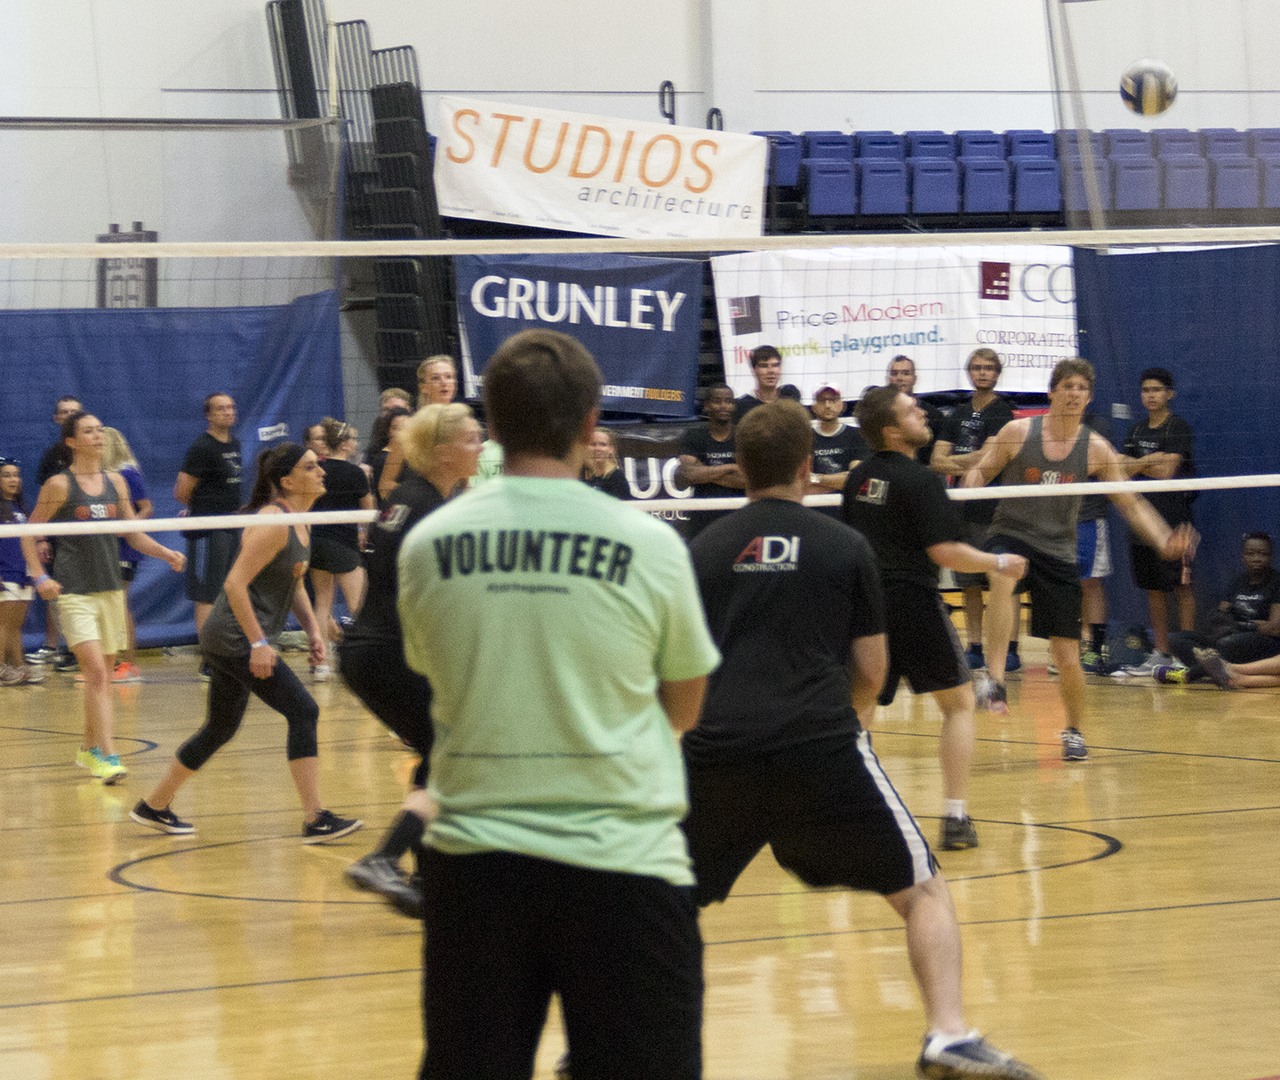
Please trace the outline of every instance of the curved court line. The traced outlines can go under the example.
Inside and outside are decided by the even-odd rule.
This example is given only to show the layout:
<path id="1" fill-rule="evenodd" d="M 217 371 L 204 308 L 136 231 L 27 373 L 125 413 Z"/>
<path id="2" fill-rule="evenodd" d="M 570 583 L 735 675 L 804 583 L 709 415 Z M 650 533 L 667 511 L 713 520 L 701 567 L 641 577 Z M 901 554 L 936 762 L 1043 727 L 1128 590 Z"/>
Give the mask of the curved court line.
<path id="1" fill-rule="evenodd" d="M 124 736 L 115 736 L 115 743 L 138 743 L 138 748 L 132 751 L 118 754 L 122 758 L 130 758 L 142 755 L 157 749 L 160 745 L 153 740 Z M 0 766 L 0 772 L 25 771 L 30 770 L 75 767 L 75 761 L 62 761 Z M 82 731 L 70 732 L 43 729 L 0 726 L 0 730 L 21 731 L 32 733 L 65 736 L 79 741 L 82 737 Z"/>

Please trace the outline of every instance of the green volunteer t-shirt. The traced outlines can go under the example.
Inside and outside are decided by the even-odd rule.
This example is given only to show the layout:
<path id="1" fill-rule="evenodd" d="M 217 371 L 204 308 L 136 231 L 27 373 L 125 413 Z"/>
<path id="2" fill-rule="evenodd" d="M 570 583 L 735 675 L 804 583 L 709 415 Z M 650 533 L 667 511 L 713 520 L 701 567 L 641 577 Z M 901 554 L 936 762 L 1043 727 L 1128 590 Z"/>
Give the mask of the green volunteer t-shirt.
<path id="1" fill-rule="evenodd" d="M 659 681 L 680 681 L 705 675 L 720 662 L 708 632 L 686 546 L 671 527 L 576 480 L 502 476 L 484 484 L 423 519 L 405 538 L 399 554 L 399 609 L 408 664 L 432 682 L 435 735 L 429 782 L 442 810 L 428 833 L 431 845 L 447 853 L 510 851 L 591 868 L 656 876 L 682 886 L 694 881 L 679 824 L 687 809 L 685 778 L 677 740 L 657 697 Z"/>

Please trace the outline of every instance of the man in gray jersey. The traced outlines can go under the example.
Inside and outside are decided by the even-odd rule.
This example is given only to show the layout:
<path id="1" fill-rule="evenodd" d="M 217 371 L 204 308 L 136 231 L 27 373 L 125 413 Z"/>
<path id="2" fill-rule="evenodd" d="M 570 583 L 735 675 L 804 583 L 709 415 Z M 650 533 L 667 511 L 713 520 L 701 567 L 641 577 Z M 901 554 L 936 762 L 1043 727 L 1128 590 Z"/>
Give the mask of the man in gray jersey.
<path id="1" fill-rule="evenodd" d="M 1059 691 L 1068 720 L 1062 735 L 1064 761 L 1085 760 L 1089 753 L 1080 730 L 1085 708 L 1085 679 L 1079 656 L 1081 589 L 1076 557 L 1076 529 L 1080 496 L 1008 498 L 999 501 L 987 538 L 988 551 L 1024 555 L 1030 563 L 1025 581 L 1032 600 L 1031 636 L 1049 638 L 1051 658 L 1059 670 Z M 1094 389 L 1094 371 L 1086 360 L 1075 358 L 1059 362 L 1051 374 L 1049 414 L 1010 422 L 991 440 L 981 460 L 965 474 L 964 487 L 980 487 L 1000 476 L 1002 484 L 1056 485 L 1086 481 L 1091 475 L 1103 480 L 1124 480 L 1116 451 L 1101 437 L 1083 425 L 1082 419 Z M 989 676 L 978 686 L 979 703 L 994 712 L 1007 713 L 1006 692 L 1002 680 L 1012 612 L 1010 601 L 1016 583 L 1011 578 L 991 576 L 986 642 Z M 1109 496 L 1138 535 L 1165 559 L 1180 559 L 1197 537 L 1189 525 L 1173 530 L 1143 497 L 1128 492 Z"/>

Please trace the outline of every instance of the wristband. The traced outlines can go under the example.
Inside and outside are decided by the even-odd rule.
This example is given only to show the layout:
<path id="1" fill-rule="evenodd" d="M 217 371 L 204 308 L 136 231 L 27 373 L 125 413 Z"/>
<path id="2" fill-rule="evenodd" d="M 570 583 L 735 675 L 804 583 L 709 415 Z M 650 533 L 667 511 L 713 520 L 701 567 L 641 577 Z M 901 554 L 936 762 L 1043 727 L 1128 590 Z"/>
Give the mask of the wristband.
<path id="1" fill-rule="evenodd" d="M 269 646 L 269 641 L 265 637 L 252 643 L 250 647 L 252 652 L 252 650 L 260 647 Z"/>
<path id="2" fill-rule="evenodd" d="M 1005 569 L 1005 557 L 1004 553 L 997 553 L 997 573 L 1003 573 Z"/>
<path id="3" fill-rule="evenodd" d="M 33 584 L 37 587 L 46 581 L 52 580 L 49 574 L 42 574 L 36 578 Z"/>

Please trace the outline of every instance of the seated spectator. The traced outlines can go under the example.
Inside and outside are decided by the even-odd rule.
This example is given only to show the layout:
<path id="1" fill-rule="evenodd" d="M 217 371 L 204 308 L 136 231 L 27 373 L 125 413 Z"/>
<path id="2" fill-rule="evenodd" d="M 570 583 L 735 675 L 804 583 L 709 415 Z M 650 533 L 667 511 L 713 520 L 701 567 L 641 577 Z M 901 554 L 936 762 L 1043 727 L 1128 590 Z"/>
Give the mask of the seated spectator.
<path id="1" fill-rule="evenodd" d="M 623 472 L 619 467 L 617 441 L 613 431 L 597 426 L 589 444 L 590 455 L 582 471 L 582 480 L 591 486 L 619 499 L 630 499 L 630 491 Z"/>
<path id="2" fill-rule="evenodd" d="M 1171 653 L 1185 668 L 1162 664 L 1155 669 L 1154 676 L 1161 683 L 1184 684 L 1212 675 L 1195 659 L 1198 652 L 1211 648 L 1228 664 L 1246 664 L 1280 656 L 1280 575 L 1272 565 L 1273 547 L 1271 537 L 1266 532 L 1251 532 L 1244 537 L 1242 557 L 1244 571 L 1234 580 L 1211 617 L 1207 633 L 1192 631 L 1176 631 L 1170 638 Z M 1275 682 L 1251 685 L 1280 685 L 1279 679 Z M 1275 670 L 1280 673 L 1280 662 Z"/>

